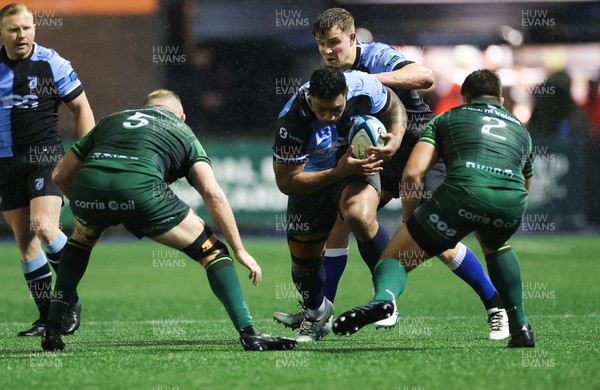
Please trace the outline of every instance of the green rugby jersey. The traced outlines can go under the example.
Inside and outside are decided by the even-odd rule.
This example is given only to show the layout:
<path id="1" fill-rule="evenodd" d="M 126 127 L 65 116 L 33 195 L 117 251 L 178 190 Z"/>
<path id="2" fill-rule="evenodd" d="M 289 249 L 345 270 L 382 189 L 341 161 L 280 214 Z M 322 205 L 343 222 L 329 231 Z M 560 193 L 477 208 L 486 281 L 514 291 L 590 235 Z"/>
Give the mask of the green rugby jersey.
<path id="1" fill-rule="evenodd" d="M 193 164 L 199 161 L 211 163 L 202 146 L 190 128 L 173 113 L 168 110 L 147 106 L 140 109 L 128 110 L 112 114 L 104 118 L 83 138 L 76 143 L 71 149 L 79 159 L 83 161 L 82 167 L 106 169 L 118 171 L 135 172 L 153 176 L 170 183 L 181 177 L 188 177 L 188 173 Z"/>
<path id="2" fill-rule="evenodd" d="M 498 189 L 524 189 L 525 179 L 533 175 L 531 152 L 532 148 L 530 136 L 525 126 L 499 103 L 493 100 L 481 99 L 452 109 L 434 118 L 428 125 L 420 140 L 434 145 L 447 166 L 447 176 L 444 183 L 464 187 L 474 187 Z"/>

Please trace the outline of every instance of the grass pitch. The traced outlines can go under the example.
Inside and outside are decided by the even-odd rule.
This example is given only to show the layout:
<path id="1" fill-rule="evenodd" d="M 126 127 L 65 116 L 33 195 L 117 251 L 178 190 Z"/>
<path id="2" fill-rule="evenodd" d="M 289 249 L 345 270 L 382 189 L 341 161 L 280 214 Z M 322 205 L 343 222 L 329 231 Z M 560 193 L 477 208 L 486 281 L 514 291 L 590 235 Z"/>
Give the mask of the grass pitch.
<path id="1" fill-rule="evenodd" d="M 339 337 L 331 334 L 318 343 L 304 344 L 294 351 L 252 353 L 243 351 L 225 311 L 210 290 L 203 269 L 182 254 L 151 242 L 99 242 L 79 289 L 83 307 L 83 321 L 80 331 L 64 338 L 68 348 L 62 353 L 41 353 L 40 338 L 16 338 L 16 331 L 26 328 L 36 315 L 18 264 L 18 252 L 13 244 L 0 245 L 3 260 L 0 264 L 2 303 L 0 310 L 0 389 L 182 389 L 399 389 L 600 389 L 600 335 L 598 238 L 574 236 L 517 237 L 512 243 L 521 260 L 526 311 L 537 338 L 537 348 L 527 350 L 508 350 L 505 341 L 487 341 L 487 325 L 483 306 L 473 291 L 437 260 L 431 260 L 410 274 L 407 289 L 398 301 L 401 319 L 395 329 L 377 331 L 370 326 L 350 337 Z M 284 240 L 248 240 L 246 246 L 262 265 L 265 280 L 253 288 L 241 266 L 237 266 L 248 305 L 260 329 L 271 334 L 293 336 L 292 332 L 270 321 L 272 312 L 278 310 L 296 311 L 296 294 L 290 276 L 290 260 Z M 368 272 L 352 243 L 350 260 L 339 287 L 335 308 L 337 314 L 371 300 L 372 288 Z"/>

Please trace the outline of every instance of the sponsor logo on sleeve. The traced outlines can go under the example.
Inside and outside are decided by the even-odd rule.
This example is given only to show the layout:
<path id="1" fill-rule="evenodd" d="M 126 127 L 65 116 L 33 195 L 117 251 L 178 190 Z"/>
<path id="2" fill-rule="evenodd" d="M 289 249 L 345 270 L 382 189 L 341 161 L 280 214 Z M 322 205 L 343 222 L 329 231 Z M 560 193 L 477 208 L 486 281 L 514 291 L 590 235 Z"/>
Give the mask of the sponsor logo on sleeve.
<path id="1" fill-rule="evenodd" d="M 73 82 L 77 80 L 78 78 L 78 76 L 72 68 L 71 70 L 68 77 L 69 77 L 70 81 Z"/>
<path id="2" fill-rule="evenodd" d="M 384 66 L 389 66 L 400 60 L 400 56 L 396 54 L 390 54 L 386 59 L 384 63 Z"/>

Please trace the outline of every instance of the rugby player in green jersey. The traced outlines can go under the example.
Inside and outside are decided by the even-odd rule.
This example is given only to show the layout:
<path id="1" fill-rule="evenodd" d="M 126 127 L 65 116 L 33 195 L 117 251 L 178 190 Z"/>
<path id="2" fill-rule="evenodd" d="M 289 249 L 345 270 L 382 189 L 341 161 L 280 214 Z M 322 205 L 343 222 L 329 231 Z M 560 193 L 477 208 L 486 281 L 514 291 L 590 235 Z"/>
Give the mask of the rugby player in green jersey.
<path id="1" fill-rule="evenodd" d="M 517 230 L 527 206 L 527 200 L 533 174 L 531 156 L 531 138 L 525 126 L 502 106 L 500 77 L 488 70 L 479 70 L 470 74 L 463 83 L 461 91 L 465 104 L 440 115 L 432 120 L 412 152 L 402 178 L 403 193 L 418 188 L 424 176 L 441 156 L 444 160 L 449 171 L 444 182 L 420 207 L 418 197 L 406 196 L 403 211 L 404 223 L 398 230 L 384 251 L 374 271 L 375 296 L 373 301 L 367 305 L 347 311 L 337 318 L 333 326 L 334 333 L 341 335 L 352 334 L 364 326 L 395 314 L 394 305 L 389 295 L 399 296 L 405 288 L 407 275 L 404 263 L 421 262 L 450 248 L 469 233 L 475 232 L 486 259 L 489 274 L 506 307 L 511 335 L 508 347 L 535 347 L 535 340 L 524 311 L 520 267 L 517 257 L 507 241 Z"/>
<path id="2" fill-rule="evenodd" d="M 200 217 L 173 193 L 168 184 L 183 176 L 201 195 L 214 221 L 225 237 L 237 260 L 250 271 L 249 277 L 256 286 L 262 279 L 262 269 L 244 247 L 231 209 L 225 195 L 216 180 L 208 157 L 192 130 L 184 123 L 185 115 L 178 96 L 168 90 L 158 90 L 148 94 L 144 108 L 123 111 L 108 116 L 102 120 L 66 154 L 53 173 L 53 180 L 69 199 L 75 220 L 75 229 L 62 254 L 58 275 L 42 341 L 44 351 L 63 350 L 65 345 L 60 336 L 60 324 L 72 294 L 84 274 L 93 247 L 106 228 L 121 224 L 138 238 L 146 236 L 153 240 L 181 251 L 205 267 L 211 289 L 224 306 L 240 335 L 240 340 L 245 350 L 293 349 L 296 344 L 296 340 L 274 337 L 258 332 L 246 305 L 228 247 L 218 239 Z"/>

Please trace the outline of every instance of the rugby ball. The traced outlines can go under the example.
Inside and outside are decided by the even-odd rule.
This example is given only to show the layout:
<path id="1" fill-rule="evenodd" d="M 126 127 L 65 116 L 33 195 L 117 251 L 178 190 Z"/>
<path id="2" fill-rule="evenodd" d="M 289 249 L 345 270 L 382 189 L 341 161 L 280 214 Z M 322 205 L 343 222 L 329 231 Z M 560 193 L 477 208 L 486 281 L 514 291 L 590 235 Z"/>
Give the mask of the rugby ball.
<path id="1" fill-rule="evenodd" d="M 357 117 L 354 119 L 349 132 L 348 143 L 354 147 L 352 156 L 359 159 L 366 159 L 368 156 L 367 152 L 369 147 L 374 146 L 382 146 L 384 142 L 380 135 L 387 133 L 385 126 L 375 117 L 368 115 L 363 115 Z"/>

